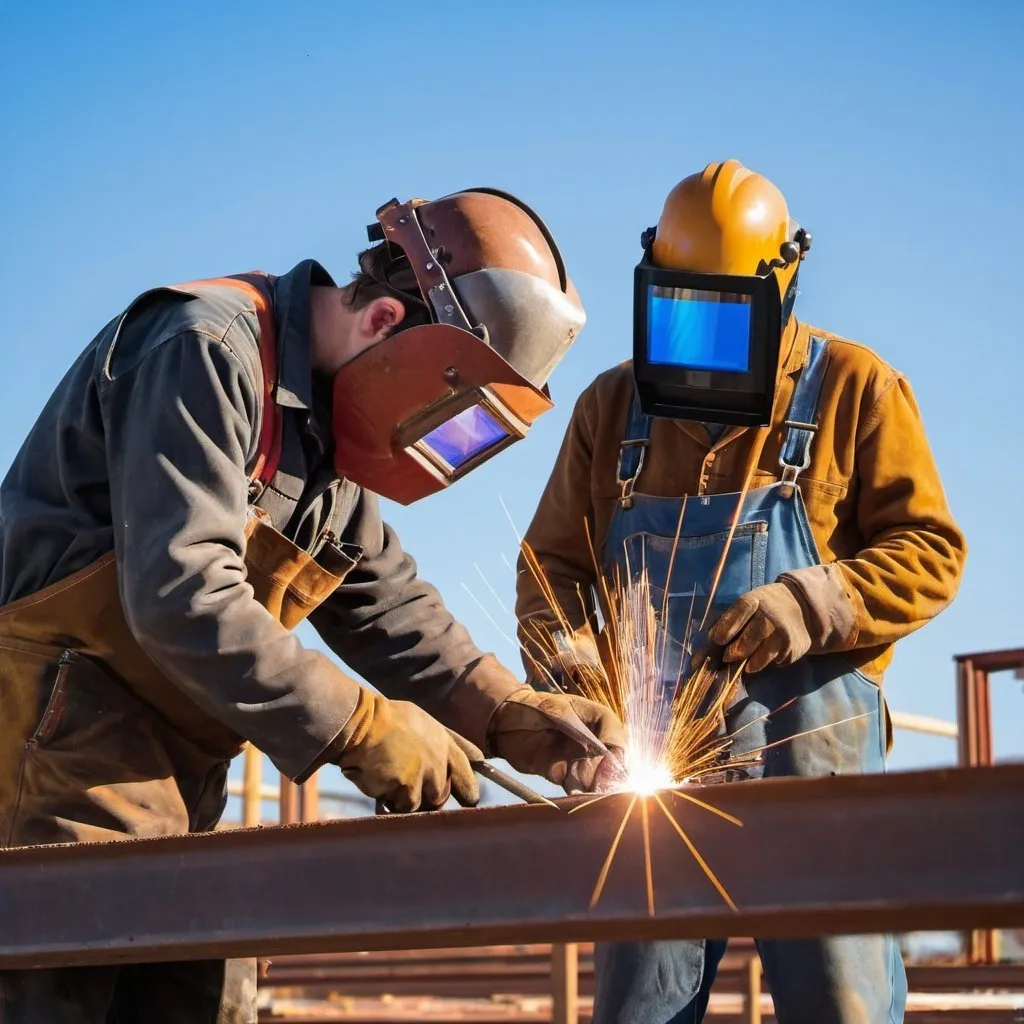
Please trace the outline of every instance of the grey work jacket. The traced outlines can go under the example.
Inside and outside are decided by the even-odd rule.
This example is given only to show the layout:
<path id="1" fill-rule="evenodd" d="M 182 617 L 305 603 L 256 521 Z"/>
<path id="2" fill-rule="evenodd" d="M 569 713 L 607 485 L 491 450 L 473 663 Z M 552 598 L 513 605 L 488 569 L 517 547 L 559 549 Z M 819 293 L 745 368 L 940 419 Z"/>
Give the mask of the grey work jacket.
<path id="1" fill-rule="evenodd" d="M 155 663 L 198 704 L 270 755 L 281 770 L 294 777 L 316 761 L 349 719 L 358 693 L 355 684 L 326 657 L 305 647 L 258 604 L 245 582 L 244 535 L 249 495 L 247 469 L 256 458 L 261 409 L 258 329 L 242 298 L 192 298 L 161 290 L 144 295 L 98 334 L 63 378 L 41 414 L 0 487 L 0 605 L 39 592 L 115 549 L 122 603 L 132 632 Z M 496 702 L 516 685 L 510 674 L 478 649 L 380 517 L 377 497 L 333 473 L 328 386 L 315 381 L 310 362 L 310 286 L 335 284 L 323 268 L 310 259 L 274 281 L 273 303 L 278 332 L 279 398 L 285 406 L 283 470 L 262 503 L 279 531 L 314 557 L 334 542 L 362 549 L 361 559 L 339 589 L 309 619 L 322 638 L 343 661 L 391 698 L 412 700 L 479 743 Z M 482 666 L 490 681 L 473 683 Z"/>

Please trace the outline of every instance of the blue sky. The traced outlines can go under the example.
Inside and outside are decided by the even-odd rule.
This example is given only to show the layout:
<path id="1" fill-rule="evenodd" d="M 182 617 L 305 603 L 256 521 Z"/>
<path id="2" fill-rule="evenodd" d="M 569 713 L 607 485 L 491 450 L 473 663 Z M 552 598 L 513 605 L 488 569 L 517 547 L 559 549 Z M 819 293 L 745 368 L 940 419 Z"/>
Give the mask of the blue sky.
<path id="1" fill-rule="evenodd" d="M 954 511 L 968 536 L 971 552 L 959 599 L 940 619 L 901 644 L 885 687 L 896 709 L 953 718 L 953 653 L 1024 645 L 1019 604 L 1024 362 L 1018 269 L 1024 213 L 1020 176 L 1024 119 L 1024 6 L 1010 2 L 829 4 L 529 2 L 506 4 L 179 3 L 172 5 L 64 2 L 8 7 L 0 39 L 0 193 L 4 208 L 0 270 L 7 364 L 0 407 L 0 465 L 7 466 L 54 385 L 91 336 L 135 294 L 151 285 L 255 268 L 281 272 L 312 256 L 344 281 L 379 203 L 485 184 L 516 192 L 540 211 L 558 238 L 589 313 L 588 327 L 551 382 L 558 405 L 523 443 L 452 490 L 411 509 L 387 509 L 404 542 L 482 644 L 518 667 L 516 655 L 462 587 L 466 583 L 507 629 L 512 626 L 476 573 L 477 564 L 510 608 L 516 539 L 497 499 L 503 496 L 520 530 L 528 523 L 577 394 L 601 370 L 630 354 L 632 279 L 642 229 L 656 221 L 664 196 L 677 180 L 712 161 L 734 157 L 775 180 L 814 239 L 796 311 L 804 320 L 868 344 L 910 375 Z M 1004 757 L 1024 753 L 1022 683 L 1000 676 L 994 691 L 997 748 Z M 891 764 L 895 769 L 952 761 L 951 741 L 901 733 Z"/>

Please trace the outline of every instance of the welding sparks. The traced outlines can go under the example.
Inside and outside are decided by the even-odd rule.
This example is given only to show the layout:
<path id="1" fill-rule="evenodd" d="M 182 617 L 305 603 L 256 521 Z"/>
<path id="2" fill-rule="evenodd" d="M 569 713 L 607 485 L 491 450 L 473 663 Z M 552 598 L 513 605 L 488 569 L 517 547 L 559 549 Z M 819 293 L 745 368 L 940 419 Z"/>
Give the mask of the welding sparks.
<path id="1" fill-rule="evenodd" d="M 628 741 L 618 776 L 605 781 L 606 792 L 572 808 L 572 814 L 619 795 L 628 801 L 592 893 L 591 908 L 598 902 L 634 810 L 640 804 L 648 913 L 655 913 L 654 866 L 652 862 L 650 800 L 654 800 L 712 884 L 734 910 L 735 904 L 659 794 L 684 781 L 695 781 L 721 766 L 722 756 L 731 741 L 720 736 L 719 726 L 743 666 L 730 673 L 712 669 L 705 661 L 691 672 L 689 642 L 694 613 L 692 599 L 684 644 L 679 644 L 667 631 L 668 587 L 658 601 L 646 566 L 630 567 L 625 579 L 618 571 L 611 581 L 597 571 L 599 601 L 605 624 L 600 645 L 592 627 L 574 628 L 534 552 L 520 539 L 523 564 L 536 582 L 554 619 L 554 630 L 542 628 L 535 622 L 521 623 L 521 631 L 537 650 L 531 655 L 539 673 L 552 664 L 563 666 L 579 693 L 612 709 L 624 724 Z M 738 826 L 740 820 L 689 794 L 678 793 L 693 805 Z M 581 609 L 587 622 L 594 620 L 587 601 L 580 595 Z M 673 563 L 682 525 L 681 512 L 672 554 Z M 584 524 L 593 559 L 598 566 L 588 525 Z M 707 602 L 709 606 L 721 572 L 719 567 Z"/>
<path id="2" fill-rule="evenodd" d="M 571 814 L 615 798 L 625 800 L 625 808 L 592 893 L 591 909 L 598 903 L 634 810 L 640 805 L 647 907 L 651 916 L 656 912 L 651 840 L 651 800 L 655 802 L 711 884 L 731 909 L 738 909 L 724 885 L 698 851 L 680 821 L 661 796 L 666 791 L 678 800 L 676 811 L 697 808 L 737 827 L 743 821 L 678 787 L 729 778 L 722 769 L 735 772 L 761 765 L 764 752 L 808 733 L 801 733 L 741 755 L 729 752 L 737 734 L 794 703 L 795 697 L 726 736 L 725 715 L 737 694 L 746 663 L 724 667 L 708 658 L 695 658 L 692 646 L 695 634 L 704 635 L 750 483 L 754 458 L 737 501 L 737 507 L 706 594 L 697 608 L 697 586 L 689 593 L 689 608 L 681 639 L 669 628 L 670 581 L 678 552 L 686 506 L 684 499 L 671 548 L 664 587 L 653 585 L 642 548 L 640 565 L 630 565 L 627 552 L 625 574 L 616 569 L 611 580 L 600 569 L 587 520 L 584 528 L 595 570 L 595 589 L 577 592 L 578 610 L 565 612 L 539 558 L 514 528 L 521 549 L 520 571 L 531 574 L 550 613 L 519 622 L 519 645 L 539 676 L 560 690 L 559 670 L 572 690 L 611 709 L 624 724 L 627 744 L 622 759 L 602 782 L 603 792 L 571 808 Z M 832 728 L 862 715 L 818 728 Z"/>
<path id="3" fill-rule="evenodd" d="M 651 800 L 678 833 L 701 870 L 731 908 L 736 907 L 724 886 L 703 858 L 681 824 L 658 793 L 667 789 L 694 805 L 739 827 L 743 822 L 698 798 L 671 789 L 684 779 L 693 780 L 720 766 L 721 754 L 730 741 L 718 737 L 718 724 L 739 673 L 712 672 L 705 663 L 684 682 L 684 655 L 667 635 L 655 611 L 654 593 L 645 567 L 626 583 L 619 577 L 604 592 L 610 612 L 606 634 L 616 638 L 606 653 L 611 663 L 607 665 L 594 657 L 577 657 L 571 666 L 574 680 L 585 695 L 614 708 L 626 726 L 627 744 L 620 773 L 605 784 L 609 791 L 574 807 L 572 814 L 617 795 L 629 798 L 591 897 L 592 909 L 599 900 L 635 807 L 640 804 L 645 886 L 648 913 L 655 914 L 655 889 L 651 845 Z M 666 682 L 668 651 L 680 660 L 673 677 Z M 539 562 L 527 554 L 525 560 L 534 572 L 539 571 Z M 579 654 L 579 648 L 570 647 L 570 654 Z M 565 657 L 564 644 L 559 655 Z"/>

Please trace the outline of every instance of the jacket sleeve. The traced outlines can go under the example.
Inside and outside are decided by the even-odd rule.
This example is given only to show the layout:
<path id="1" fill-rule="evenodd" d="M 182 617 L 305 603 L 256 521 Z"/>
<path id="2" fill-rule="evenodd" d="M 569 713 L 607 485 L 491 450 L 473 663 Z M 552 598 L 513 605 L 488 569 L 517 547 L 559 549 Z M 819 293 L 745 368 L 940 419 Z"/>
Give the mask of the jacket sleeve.
<path id="1" fill-rule="evenodd" d="M 256 601 L 243 564 L 248 500 L 247 460 L 254 448 L 254 426 L 259 420 L 258 385 L 252 366 L 236 355 L 226 341 L 200 332 L 186 331 L 149 347 L 106 380 L 101 393 L 110 481 L 110 500 L 121 597 L 128 624 L 141 646 L 166 675 L 203 709 L 267 753 L 279 770 L 291 778 L 299 778 L 344 727 L 354 708 L 360 687 L 324 655 L 307 649 Z M 239 341 L 253 347 L 252 336 Z"/>
<path id="2" fill-rule="evenodd" d="M 856 454 L 858 526 L 866 545 L 853 557 L 836 563 L 855 612 L 854 632 L 842 647 L 851 649 L 891 643 L 921 627 L 950 604 L 956 594 L 966 558 L 966 541 L 951 514 L 910 383 L 896 374 L 886 384 L 858 433 Z"/>
<path id="3" fill-rule="evenodd" d="M 590 625 L 593 612 L 592 588 L 598 583 L 590 541 L 596 543 L 591 493 L 593 442 L 592 413 L 594 394 L 593 385 L 578 398 L 548 481 L 524 539 L 525 552 L 518 559 L 516 614 L 524 663 L 533 683 L 545 685 L 536 663 L 549 667 L 553 662 L 550 638 L 554 633 L 574 633 Z"/>
<path id="4" fill-rule="evenodd" d="M 331 649 L 360 675 L 389 698 L 412 701 L 480 747 L 485 746 L 487 725 L 496 706 L 522 684 L 492 656 L 479 651 L 466 629 L 453 618 L 436 589 L 417 575 L 416 561 L 404 551 L 394 530 L 381 520 L 377 495 L 363 491 L 343 539 L 362 548 L 363 556 L 331 598 L 311 614 L 310 621 Z"/>

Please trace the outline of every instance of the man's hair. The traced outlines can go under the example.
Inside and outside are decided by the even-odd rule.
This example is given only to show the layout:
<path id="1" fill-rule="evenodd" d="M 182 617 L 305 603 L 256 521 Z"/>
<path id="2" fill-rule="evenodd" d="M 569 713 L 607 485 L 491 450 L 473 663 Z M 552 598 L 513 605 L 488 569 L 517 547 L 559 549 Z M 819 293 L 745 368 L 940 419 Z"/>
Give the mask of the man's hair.
<path id="1" fill-rule="evenodd" d="M 397 330 L 429 323 L 432 319 L 417 284 L 408 260 L 399 248 L 391 243 L 382 242 L 359 253 L 358 260 L 360 269 L 352 275 L 352 280 L 343 287 L 343 301 L 353 312 L 364 308 L 376 299 L 389 296 L 400 300 L 406 308 L 406 314 Z"/>

